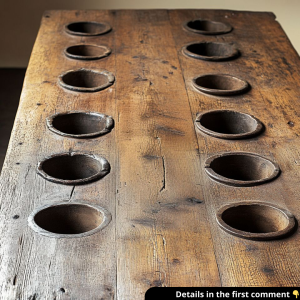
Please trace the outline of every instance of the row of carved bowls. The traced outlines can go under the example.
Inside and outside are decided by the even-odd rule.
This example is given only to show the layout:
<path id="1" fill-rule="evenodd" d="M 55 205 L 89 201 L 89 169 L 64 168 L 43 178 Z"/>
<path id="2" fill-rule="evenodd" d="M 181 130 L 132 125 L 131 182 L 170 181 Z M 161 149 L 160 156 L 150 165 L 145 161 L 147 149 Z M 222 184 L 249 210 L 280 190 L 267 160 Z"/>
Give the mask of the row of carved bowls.
<path id="1" fill-rule="evenodd" d="M 282 238 L 293 233 L 297 225 L 294 217 L 289 211 L 271 203 L 259 201 L 240 201 L 221 207 L 216 214 L 217 223 L 226 232 L 239 237 L 254 240 L 268 240 Z M 278 164 L 256 153 L 240 152 L 226 152 L 217 154 L 208 158 L 205 163 L 205 170 L 208 176 L 215 182 L 237 187 L 246 187 L 260 185 L 273 180 L 281 174 Z M 262 133 L 265 128 L 261 121 L 248 113 L 229 110 L 213 110 L 197 114 L 195 121 L 196 128 L 203 133 L 220 139 L 231 140 L 252 138 Z M 192 81 L 193 88 L 202 93 L 218 97 L 229 97 L 245 93 L 250 90 L 250 84 L 241 78 L 230 74 L 205 74 L 195 77 Z M 234 43 L 206 42 L 194 42 L 183 47 L 182 51 L 184 55 L 195 59 L 218 62 L 237 58 L 242 54 L 236 47 Z M 200 34 L 228 34 L 233 30 L 232 26 L 225 23 L 207 20 L 194 20 L 186 22 L 183 26 L 185 30 Z"/>
<path id="2" fill-rule="evenodd" d="M 256 201 L 243 201 L 221 207 L 217 212 L 216 217 L 218 225 L 227 232 L 238 237 L 256 240 L 267 240 L 281 238 L 292 233 L 296 226 L 295 218 L 290 212 L 271 203 Z M 79 201 L 63 202 L 46 205 L 35 210 L 29 217 L 29 225 L 38 233 L 46 236 L 58 238 L 65 237 L 81 237 L 95 233 L 107 226 L 111 219 L 110 213 L 105 209 L 97 205 Z M 205 163 L 205 171 L 212 180 L 227 185 L 238 187 L 253 186 L 265 183 L 274 179 L 280 174 L 280 168 L 276 163 L 255 153 L 237 152 L 226 152 L 217 154 L 208 158 Z M 107 160 L 94 154 L 79 152 L 68 152 L 51 155 L 38 163 L 38 174 L 47 180 L 56 183 L 70 185 L 86 184 L 102 178 L 110 172 L 110 166 Z M 195 123 L 197 130 L 207 135 L 221 139 L 242 139 L 251 138 L 260 134 L 264 129 L 262 122 L 255 117 L 247 113 L 229 110 L 211 110 L 197 114 Z M 53 115 L 47 118 L 46 122 L 48 129 L 54 133 L 67 138 L 85 139 L 98 137 L 111 131 L 114 125 L 113 117 L 101 113 L 86 111 L 68 111 Z M 113 74 L 103 69 L 93 70 L 82 68 L 65 72 L 59 76 L 58 83 L 61 87 L 77 92 L 98 92 L 112 85 L 115 79 Z M 195 77 L 192 81 L 194 88 L 199 92 L 219 97 L 236 95 L 246 93 L 250 88 L 249 83 L 239 77 L 227 74 L 205 74 Z M 213 61 L 222 61 L 236 58 L 242 54 L 233 43 L 205 42 L 196 42 L 183 46 L 182 52 L 186 57 L 200 60 Z M 67 47 L 64 51 L 65 56 L 71 59 L 84 60 L 95 60 L 110 56 L 111 50 L 107 46 L 91 44 L 80 44 Z M 198 19 L 183 23 L 183 28 L 189 32 L 206 35 L 229 34 L 233 29 L 229 24 L 208 20 Z M 66 25 L 64 29 L 68 34 L 88 37 L 107 33 L 112 30 L 109 24 L 96 22 L 74 22 Z"/>

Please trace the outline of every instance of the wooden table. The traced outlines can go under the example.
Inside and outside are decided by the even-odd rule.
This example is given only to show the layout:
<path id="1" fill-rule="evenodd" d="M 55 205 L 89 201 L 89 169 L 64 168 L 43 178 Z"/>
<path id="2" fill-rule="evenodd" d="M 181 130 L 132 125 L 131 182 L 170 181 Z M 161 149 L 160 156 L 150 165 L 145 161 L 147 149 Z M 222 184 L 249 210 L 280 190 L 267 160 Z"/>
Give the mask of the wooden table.
<path id="1" fill-rule="evenodd" d="M 225 205 L 242 201 L 260 201 L 274 204 L 290 212 L 299 220 L 300 170 L 299 114 L 300 108 L 300 70 L 299 57 L 272 13 L 262 13 L 216 10 L 151 10 L 147 11 L 51 11 L 45 12 L 27 71 L 20 103 L 1 177 L 0 295 L 2 299 L 142 299 L 147 288 L 158 286 L 300 286 L 299 231 L 280 240 L 256 241 L 233 236 L 220 228 L 216 220 L 216 212 Z M 40 207 L 64 200 L 70 204 L 79 200 L 103 207 L 112 218 L 106 227 L 92 235 L 76 238 L 54 238 L 36 233 L 28 224 L 28 217 Z M 205 160 L 213 155 L 231 151 L 240 151 L 256 153 L 277 163 L 281 170 L 280 176 L 269 183 L 247 187 L 225 185 L 209 179 L 205 171 Z M 63 152 L 78 152 L 95 154 L 106 159 L 110 165 L 110 173 L 93 183 L 78 185 L 66 185 L 48 181 L 37 173 L 37 164 L 46 157 Z M 196 113 L 216 109 L 235 110 L 253 115 L 265 125 L 264 132 L 255 137 L 235 140 L 219 139 L 200 132 L 194 125 Z M 115 127 L 107 134 L 91 139 L 75 139 L 53 133 L 46 127 L 46 119 L 53 114 L 73 110 L 93 111 L 112 116 Z M 104 69 L 112 73 L 115 79 L 108 88 L 95 92 L 79 92 L 68 90 L 58 84 L 58 77 L 64 72 L 81 68 L 96 70 Z M 238 96 L 211 96 L 196 90 L 192 84 L 193 77 L 208 73 L 230 74 L 244 79 L 251 85 L 251 89 Z M 234 42 L 241 55 L 235 59 L 217 62 L 200 60 L 184 55 L 181 50 L 184 45 L 200 41 Z M 183 23 L 198 18 L 227 22 L 234 28 L 231 32 L 223 35 L 201 35 L 181 28 Z M 97 60 L 78 60 L 65 57 L 64 48 L 77 44 L 105 45 L 112 49 L 112 54 Z M 78 36 L 65 33 L 65 24 L 78 21 L 108 22 L 113 29 L 105 34 L 94 36 Z"/>

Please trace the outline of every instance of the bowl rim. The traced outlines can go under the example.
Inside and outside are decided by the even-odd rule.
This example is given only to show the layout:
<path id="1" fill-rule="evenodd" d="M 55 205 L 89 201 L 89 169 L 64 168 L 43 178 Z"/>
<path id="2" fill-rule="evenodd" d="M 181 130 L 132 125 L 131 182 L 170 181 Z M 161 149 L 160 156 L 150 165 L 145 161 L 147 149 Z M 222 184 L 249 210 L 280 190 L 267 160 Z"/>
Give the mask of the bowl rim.
<path id="1" fill-rule="evenodd" d="M 265 157 L 255 153 L 248 152 L 234 151 L 224 152 L 216 154 L 211 156 L 206 159 L 204 168 L 207 174 L 210 178 L 218 183 L 220 183 L 231 186 L 240 187 L 249 187 L 269 182 L 273 180 L 279 176 L 280 172 L 280 168 L 278 164 Z M 262 159 L 268 161 L 274 167 L 272 174 L 266 178 L 255 180 L 251 180 L 247 181 L 231 179 L 223 176 L 215 172 L 211 167 L 211 163 L 216 159 L 227 156 L 234 156 L 232 155 L 250 156 Z"/>
<path id="2" fill-rule="evenodd" d="M 90 183 L 92 182 L 100 179 L 107 175 L 110 171 L 110 165 L 108 161 L 104 158 L 103 157 L 85 152 L 78 151 L 75 151 L 71 152 L 62 152 L 53 154 L 45 157 L 41 160 L 38 163 L 37 168 L 37 172 L 40 176 L 48 181 L 55 183 L 67 185 L 78 185 Z M 50 159 L 57 157 L 68 156 L 78 156 L 83 156 L 91 158 L 100 162 L 101 166 L 101 170 L 99 171 L 95 174 L 91 176 L 81 179 L 70 180 L 66 179 L 60 179 L 52 176 L 47 173 L 43 170 L 43 164 Z"/>
<path id="3" fill-rule="evenodd" d="M 229 33 L 233 30 L 233 27 L 229 24 L 230 23 L 213 20 L 198 18 L 196 19 L 188 20 L 183 23 L 182 26 L 184 29 L 190 32 L 191 32 L 204 35 L 219 35 Z M 209 31 L 193 29 L 187 25 L 191 22 L 195 22 L 196 21 L 203 21 L 212 23 L 216 24 L 220 24 L 224 25 L 224 29 L 222 30 Z"/>
<path id="4" fill-rule="evenodd" d="M 54 133 L 64 137 L 83 139 L 86 138 L 91 138 L 100 136 L 110 132 L 113 129 L 114 125 L 114 121 L 112 117 L 108 115 L 96 112 L 91 111 L 77 110 L 71 110 L 73 111 L 68 111 L 56 113 L 46 118 L 46 124 L 48 129 Z M 56 117 L 67 116 L 65 115 L 70 115 L 73 114 L 81 114 L 97 116 L 98 118 L 102 118 L 105 119 L 105 126 L 102 130 L 93 132 L 94 133 L 78 134 L 71 134 L 63 132 L 54 127 L 53 122 Z"/>
<path id="5" fill-rule="evenodd" d="M 233 75 L 229 74 L 217 73 L 207 73 L 209 74 L 204 74 L 195 76 L 192 80 L 192 84 L 194 88 L 198 91 L 200 91 L 206 94 L 212 95 L 223 96 L 234 95 L 241 94 L 245 92 L 250 88 L 250 84 L 245 80 L 240 77 Z M 215 89 L 208 88 L 197 84 L 196 81 L 200 78 L 204 78 L 206 77 L 226 77 L 230 78 L 235 81 L 241 83 L 241 87 L 239 88 L 229 90 Z"/>
<path id="6" fill-rule="evenodd" d="M 183 54 L 187 57 L 191 57 L 197 59 L 208 61 L 220 61 L 232 59 L 237 57 L 241 54 L 237 48 L 235 43 L 231 42 L 218 42 L 210 41 L 212 42 L 204 41 L 195 41 L 197 42 L 192 42 L 187 44 L 183 46 L 181 50 Z M 218 56 L 207 56 L 196 54 L 192 52 L 190 52 L 187 48 L 192 45 L 194 45 L 195 44 L 223 44 L 227 45 L 231 47 L 231 51 L 228 55 Z"/>
<path id="7" fill-rule="evenodd" d="M 80 200 L 73 201 L 65 200 L 60 200 L 62 201 L 57 201 L 50 203 L 44 205 L 34 209 L 31 213 L 28 218 L 28 224 L 32 230 L 41 235 L 46 236 L 52 238 L 80 238 L 92 235 L 99 231 L 103 230 L 111 221 L 112 217 L 110 212 L 106 209 L 98 205 L 84 201 Z M 41 227 L 36 223 L 34 219 L 37 214 L 43 210 L 51 207 L 62 206 L 69 206 L 74 205 L 87 206 L 96 210 L 102 214 L 103 220 L 100 225 L 93 229 L 83 233 L 75 234 L 64 234 L 54 233 L 46 230 Z"/>
<path id="8" fill-rule="evenodd" d="M 71 35 L 82 36 L 93 36 L 102 35 L 107 33 L 111 31 L 112 29 L 111 25 L 107 22 L 88 21 L 84 21 L 84 20 L 82 21 L 76 21 L 70 22 L 64 25 L 64 28 L 65 32 Z M 70 30 L 68 27 L 73 24 L 75 24 L 76 23 L 90 23 L 104 26 L 104 29 L 100 30 L 99 32 L 91 33 L 78 32 Z"/>
<path id="9" fill-rule="evenodd" d="M 272 203 L 255 200 L 249 201 L 241 201 L 225 205 L 218 209 L 216 213 L 216 219 L 219 227 L 228 233 L 235 236 L 246 239 L 255 240 L 262 240 L 260 241 L 267 240 L 278 239 L 283 237 L 289 234 L 294 229 L 297 224 L 294 215 L 288 210 L 276 205 Z M 251 206 L 251 205 L 268 207 L 276 210 L 280 212 L 287 220 L 288 224 L 284 229 L 278 231 L 266 233 L 254 233 L 236 229 L 232 227 L 225 222 L 222 217 L 224 212 L 231 208 L 241 206 Z"/>
<path id="10" fill-rule="evenodd" d="M 104 58 L 110 55 L 112 51 L 109 47 L 104 45 L 88 44 L 74 44 L 76 45 L 71 45 L 64 48 L 64 55 L 69 58 L 79 60 L 94 60 Z M 81 46 L 89 46 L 97 48 L 102 48 L 105 50 L 101 55 L 87 56 L 72 54 L 68 52 L 69 49 L 73 47 L 79 47 Z"/>
<path id="11" fill-rule="evenodd" d="M 250 114 L 233 110 L 223 109 L 218 109 L 214 110 L 210 110 L 201 112 L 196 115 L 195 122 L 196 128 L 200 131 L 206 134 L 217 138 L 226 139 L 240 139 L 249 138 L 258 135 L 264 128 L 264 126 L 262 122 L 257 118 Z M 246 116 L 252 119 L 256 124 L 256 128 L 253 130 L 248 132 L 236 134 L 220 133 L 209 129 L 201 124 L 201 121 L 202 117 L 211 113 L 217 113 L 215 112 L 226 113 L 234 113 Z"/>
<path id="12" fill-rule="evenodd" d="M 115 79 L 114 75 L 110 72 L 104 69 L 96 69 L 98 70 L 93 69 L 79 68 L 80 69 L 69 70 L 59 75 L 58 80 L 59 85 L 64 88 L 74 92 L 95 92 L 103 90 L 110 86 L 114 83 Z M 63 77 L 68 74 L 70 73 L 74 73 L 76 72 L 90 72 L 95 73 L 98 75 L 102 75 L 106 76 L 107 80 L 107 82 L 101 85 L 94 87 L 89 88 L 87 87 L 78 87 L 71 85 L 67 84 L 63 81 Z"/>

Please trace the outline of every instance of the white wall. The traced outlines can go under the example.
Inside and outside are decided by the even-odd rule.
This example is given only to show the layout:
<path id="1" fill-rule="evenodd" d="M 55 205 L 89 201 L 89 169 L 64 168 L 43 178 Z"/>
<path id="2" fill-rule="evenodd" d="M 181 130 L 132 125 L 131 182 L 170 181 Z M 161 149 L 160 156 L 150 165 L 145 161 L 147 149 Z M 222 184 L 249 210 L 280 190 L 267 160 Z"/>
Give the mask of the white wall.
<path id="1" fill-rule="evenodd" d="M 28 62 L 33 44 L 39 27 L 40 21 L 43 11 L 50 9 L 139 9 L 162 8 L 199 8 L 225 9 L 242 10 L 265 11 L 273 11 L 299 54 L 300 52 L 300 39 L 299 35 L 300 25 L 300 0 L 252 0 L 248 1 L 242 0 L 168 0 L 151 0 L 146 1 L 140 0 L 42 0 L 1 0 L 0 10 L 1 14 L 0 21 L 0 34 L 1 38 L 0 57 L 0 67 L 26 67 Z"/>

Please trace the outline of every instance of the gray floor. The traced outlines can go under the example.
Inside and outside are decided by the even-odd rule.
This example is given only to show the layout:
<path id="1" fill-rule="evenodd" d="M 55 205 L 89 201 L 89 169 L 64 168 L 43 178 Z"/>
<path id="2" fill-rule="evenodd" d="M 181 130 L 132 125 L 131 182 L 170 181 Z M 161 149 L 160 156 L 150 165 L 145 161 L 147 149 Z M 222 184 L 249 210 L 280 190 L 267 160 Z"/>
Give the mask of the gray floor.
<path id="1" fill-rule="evenodd" d="M 24 78 L 26 69 L 0 69 L 0 126 L 1 130 L 0 147 L 0 169 L 1 171 L 4 160 L 8 144 L 16 113 L 18 106 Z"/>

